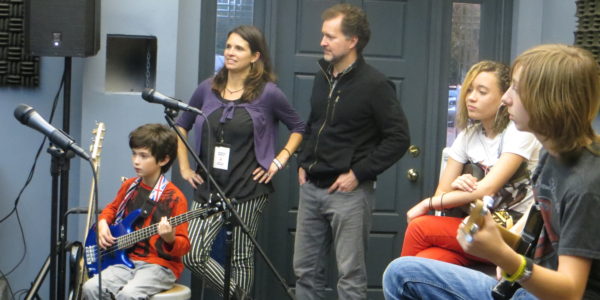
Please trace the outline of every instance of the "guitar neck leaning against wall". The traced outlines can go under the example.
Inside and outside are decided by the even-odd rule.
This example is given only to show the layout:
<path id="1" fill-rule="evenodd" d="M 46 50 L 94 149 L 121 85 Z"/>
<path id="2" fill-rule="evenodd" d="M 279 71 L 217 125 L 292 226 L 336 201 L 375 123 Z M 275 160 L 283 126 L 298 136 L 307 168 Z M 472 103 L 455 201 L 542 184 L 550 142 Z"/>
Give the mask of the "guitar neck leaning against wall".
<path id="1" fill-rule="evenodd" d="M 93 169 L 96 174 L 99 175 L 100 157 L 106 129 L 104 122 L 97 122 L 94 130 L 93 131 L 92 145 L 90 145 L 90 157 Z M 82 298 L 81 290 L 83 283 L 88 279 L 87 272 L 85 272 L 85 266 L 82 254 L 75 263 L 77 270 L 72 276 L 74 277 L 71 281 L 71 289 L 68 298 L 71 300 L 78 300 Z M 84 229 L 84 236 L 83 241 L 87 239 L 88 230 L 91 226 L 96 209 L 94 199 L 96 184 L 95 180 L 92 180 L 91 184 L 87 210 L 86 225 Z M 96 179 L 100 178 L 96 175 Z"/>

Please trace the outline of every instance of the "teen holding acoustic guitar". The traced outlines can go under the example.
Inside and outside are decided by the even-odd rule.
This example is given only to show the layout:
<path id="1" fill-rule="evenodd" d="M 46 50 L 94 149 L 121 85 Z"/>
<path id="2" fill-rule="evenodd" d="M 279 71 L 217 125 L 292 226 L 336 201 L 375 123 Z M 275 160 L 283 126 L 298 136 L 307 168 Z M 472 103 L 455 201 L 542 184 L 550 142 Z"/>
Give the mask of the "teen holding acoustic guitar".
<path id="1" fill-rule="evenodd" d="M 461 132 L 448 150 L 448 159 L 442 172 L 434 195 L 420 201 L 406 213 L 408 224 L 404 237 L 401 256 L 414 256 L 438 260 L 464 266 L 471 266 L 487 262 L 465 253 L 456 240 L 456 230 L 468 212 L 469 203 L 486 195 L 494 195 L 495 200 L 494 207 L 495 215 L 505 226 L 518 233 L 522 228 L 522 215 L 526 214 L 534 201 L 530 178 L 531 173 L 537 164 L 540 144 L 531 133 L 519 131 L 509 117 L 506 107 L 501 104 L 501 97 L 510 87 L 510 68 L 505 64 L 493 61 L 485 60 L 473 65 L 467 73 L 463 82 L 457 108 L 456 126 Z M 444 212 L 442 216 L 427 215 L 433 209 Z"/>
<path id="2" fill-rule="evenodd" d="M 544 221 L 544 227 L 533 259 L 519 254 L 503 241 L 495 223 L 489 214 L 485 215 L 483 224 L 477 232 L 466 233 L 464 224 L 458 227 L 457 239 L 465 252 L 489 260 L 502 269 L 504 279 L 519 282 L 523 288 L 517 290 L 514 299 L 600 299 L 600 239 L 597 235 L 600 226 L 594 214 L 600 210 L 600 142 L 592 127 L 592 121 L 596 118 L 600 105 L 600 68 L 589 52 L 572 46 L 560 45 L 542 45 L 531 49 L 520 55 L 513 64 L 511 88 L 504 94 L 502 99 L 518 129 L 532 132 L 545 148 L 533 178 L 536 201 Z M 388 266 L 383 277 L 385 299 L 492 299 L 491 289 L 498 283 L 495 279 L 477 271 L 437 261 L 413 257 L 400 257 Z"/>

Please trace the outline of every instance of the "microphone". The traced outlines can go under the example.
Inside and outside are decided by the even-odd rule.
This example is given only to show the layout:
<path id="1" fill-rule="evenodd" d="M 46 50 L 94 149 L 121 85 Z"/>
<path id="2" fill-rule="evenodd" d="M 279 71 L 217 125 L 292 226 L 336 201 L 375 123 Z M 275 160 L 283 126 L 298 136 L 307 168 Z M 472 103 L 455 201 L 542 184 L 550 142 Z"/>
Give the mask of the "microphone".
<path id="1" fill-rule="evenodd" d="M 76 154 L 85 159 L 90 161 L 90 156 L 80 147 L 76 144 L 73 139 L 63 132 L 47 122 L 47 121 L 31 107 L 24 104 L 19 104 L 14 112 L 15 118 L 25 125 L 39 131 L 50 139 L 51 142 L 64 150 L 71 150 Z"/>
<path id="2" fill-rule="evenodd" d="M 145 100 L 151 103 L 156 103 L 161 104 L 168 108 L 193 112 L 197 114 L 202 115 L 202 111 L 179 100 L 162 94 L 159 92 L 151 88 L 147 88 L 143 90 L 141 97 Z"/>

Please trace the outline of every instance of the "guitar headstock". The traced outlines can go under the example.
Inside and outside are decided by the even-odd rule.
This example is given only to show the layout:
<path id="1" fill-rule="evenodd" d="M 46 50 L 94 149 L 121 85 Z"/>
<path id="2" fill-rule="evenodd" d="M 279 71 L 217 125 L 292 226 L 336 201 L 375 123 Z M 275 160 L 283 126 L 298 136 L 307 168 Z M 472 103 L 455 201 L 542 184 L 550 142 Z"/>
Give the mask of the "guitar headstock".
<path id="1" fill-rule="evenodd" d="M 466 234 L 466 239 L 468 242 L 472 242 L 473 236 L 483 225 L 483 217 L 490 211 L 493 206 L 494 202 L 493 198 L 489 196 L 484 196 L 483 201 L 478 199 L 471 203 L 471 208 L 467 222 L 464 226 L 463 229 Z"/>
<path id="2" fill-rule="evenodd" d="M 96 122 L 96 128 L 91 131 L 94 135 L 92 139 L 92 145 L 90 145 L 90 147 L 91 159 L 94 164 L 94 165 L 98 166 L 100 158 L 100 154 L 102 149 L 102 144 L 103 142 L 106 129 L 105 124 L 102 122 Z"/>

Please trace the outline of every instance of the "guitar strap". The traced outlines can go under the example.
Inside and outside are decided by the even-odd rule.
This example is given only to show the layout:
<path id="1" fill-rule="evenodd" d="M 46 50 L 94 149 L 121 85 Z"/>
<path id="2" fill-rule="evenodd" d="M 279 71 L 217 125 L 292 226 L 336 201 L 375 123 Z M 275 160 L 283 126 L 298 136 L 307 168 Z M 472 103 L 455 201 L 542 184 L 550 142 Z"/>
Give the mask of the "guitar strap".
<path id="1" fill-rule="evenodd" d="M 169 182 L 162 174 L 157 181 L 149 196 L 149 200 L 145 202 L 142 208 L 142 216 L 145 218 L 156 204 L 159 200 L 166 187 Z M 134 192 L 137 188 L 141 182 L 142 178 L 138 176 L 131 184 L 128 188 L 124 200 L 120 204 L 118 209 L 115 223 L 119 223 L 123 219 L 126 205 L 128 201 L 132 198 Z"/>

